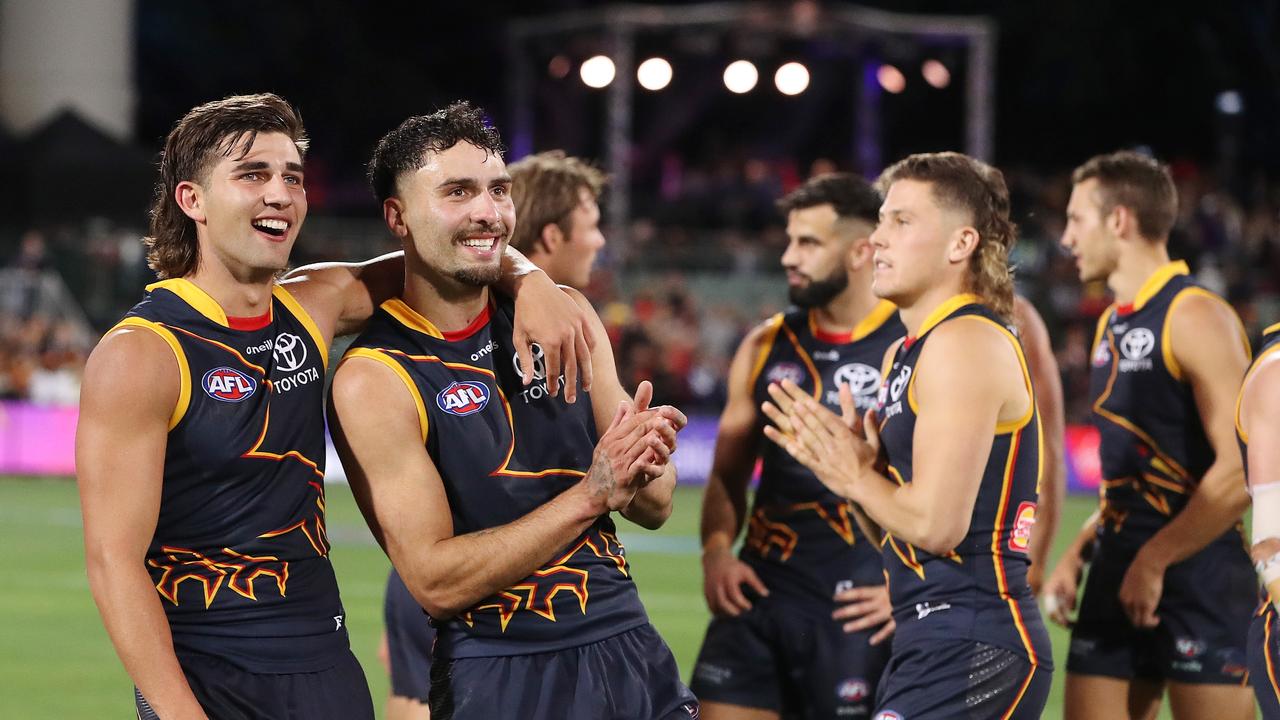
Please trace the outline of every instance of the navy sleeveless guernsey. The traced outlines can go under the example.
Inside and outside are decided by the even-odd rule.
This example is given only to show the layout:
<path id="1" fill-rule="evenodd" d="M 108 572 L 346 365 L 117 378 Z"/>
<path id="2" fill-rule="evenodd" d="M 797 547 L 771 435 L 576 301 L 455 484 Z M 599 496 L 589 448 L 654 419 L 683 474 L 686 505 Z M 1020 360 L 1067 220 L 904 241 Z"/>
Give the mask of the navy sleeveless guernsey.
<path id="1" fill-rule="evenodd" d="M 883 555 L 897 627 L 893 650 L 917 641 L 972 640 L 1008 649 L 1025 656 L 1034 667 L 1052 667 L 1050 643 L 1028 583 L 1030 533 L 1035 519 L 1041 463 L 1040 423 L 1032 392 L 1030 407 L 1024 417 L 994 427 L 989 457 L 984 470 L 966 535 L 953 550 L 939 557 L 887 533 L 883 541 Z M 896 352 L 880 390 L 878 414 L 882 447 L 887 456 L 889 477 L 900 484 L 913 482 L 914 429 L 920 408 L 915 394 L 916 366 L 933 329 L 949 321 L 985 322 L 1003 331 L 1016 351 L 1029 394 L 1033 388 L 1022 349 L 1013 331 L 974 295 L 957 295 L 940 305 L 923 323 L 916 338 L 907 338 Z"/>
<path id="2" fill-rule="evenodd" d="M 523 385 L 512 340 L 514 305 L 506 298 L 496 298 L 464 331 L 444 333 L 398 298 L 384 303 L 344 358 L 363 357 L 383 363 L 400 377 L 418 408 L 421 437 L 443 481 L 457 535 L 507 524 L 529 513 L 580 481 L 590 466 L 598 437 L 589 394 L 581 393 L 573 406 L 548 395 L 540 348 L 536 348 L 535 382 Z M 439 624 L 435 653 L 442 658 L 505 656 L 547 652 L 593 643 L 648 623 L 612 520 L 607 513 L 526 579 L 482 600 L 453 618 Z"/>
<path id="3" fill-rule="evenodd" d="M 765 443 L 760 447 L 761 476 L 740 558 L 753 567 L 771 592 L 814 601 L 814 607 L 829 615 L 833 595 L 842 584 L 873 585 L 883 584 L 883 567 L 878 550 L 858 529 L 846 500 L 832 493 L 807 469 L 774 443 Z M 851 333 L 837 335 L 821 331 L 809 310 L 795 310 L 770 318 L 751 376 L 753 397 L 757 406 L 769 399 L 768 384 L 789 378 L 836 413 L 840 413 L 838 387 L 848 383 L 861 413 L 873 406 L 881 380 L 880 371 L 887 349 L 906 333 L 893 304 L 882 301 Z"/>
<path id="4" fill-rule="evenodd" d="M 169 279 L 148 286 L 145 298 L 117 325 L 154 331 L 170 345 L 180 368 L 180 396 L 169 423 L 159 518 L 145 561 L 166 612 L 176 648 L 221 657 L 256 673 L 314 672 L 329 667 L 348 652 L 348 638 L 325 529 L 323 385 L 327 354 L 324 339 L 314 322 L 284 287 L 275 285 L 268 317 L 251 327 L 240 326 L 205 292 L 186 279 Z"/>

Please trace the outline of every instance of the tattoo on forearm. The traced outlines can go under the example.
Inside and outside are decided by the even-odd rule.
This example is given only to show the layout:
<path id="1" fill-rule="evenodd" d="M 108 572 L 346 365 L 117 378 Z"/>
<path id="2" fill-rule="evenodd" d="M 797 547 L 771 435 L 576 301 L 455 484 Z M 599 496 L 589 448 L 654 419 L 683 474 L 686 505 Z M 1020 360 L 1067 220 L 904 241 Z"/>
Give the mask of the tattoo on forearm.
<path id="1" fill-rule="evenodd" d="M 610 496 L 615 489 L 617 483 L 613 471 L 612 464 L 604 453 L 597 453 L 588 472 L 591 483 L 590 487 L 597 496 Z"/>

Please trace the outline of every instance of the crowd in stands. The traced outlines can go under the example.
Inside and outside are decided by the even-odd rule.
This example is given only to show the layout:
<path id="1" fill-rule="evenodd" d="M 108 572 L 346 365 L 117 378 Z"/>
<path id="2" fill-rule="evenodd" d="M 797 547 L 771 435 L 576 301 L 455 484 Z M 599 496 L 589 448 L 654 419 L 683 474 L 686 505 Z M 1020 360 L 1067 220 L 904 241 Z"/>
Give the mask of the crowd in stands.
<path id="1" fill-rule="evenodd" d="M 724 402 L 724 379 L 737 342 L 752 324 L 785 307 L 785 288 L 778 262 L 786 243 L 784 224 L 772 202 L 809 174 L 835 168 L 820 160 L 802 174 L 792 163 L 747 159 L 706 170 L 664 174 L 651 193 L 637 184 L 633 219 L 623 239 L 614 232 L 588 294 L 597 305 L 609 331 L 624 384 L 653 380 L 657 398 L 697 412 L 716 412 Z M 35 278 L 56 274 L 71 288 L 95 333 L 101 333 L 135 302 L 151 276 L 145 266 L 138 228 L 116 228 L 99 221 L 80 227 L 40 228 L 10 245 L 7 276 L 28 278 L 25 284 L 7 280 L 0 308 L 0 397 L 74 403 L 74 380 L 95 334 L 78 333 L 73 319 L 36 308 Z M 1198 281 L 1232 302 L 1255 341 L 1263 327 L 1280 319 L 1280 184 L 1261 180 L 1229 188 L 1195 165 L 1175 163 L 1173 169 L 1180 193 L 1180 217 L 1170 242 L 1171 255 L 1189 261 Z M 1088 363 L 1096 319 L 1109 303 L 1105 287 L 1079 285 L 1073 260 L 1058 247 L 1070 185 L 1067 172 L 1051 174 L 1014 167 L 1006 169 L 1021 237 L 1014 256 L 1019 289 L 1037 305 L 1050 329 L 1062 373 L 1071 423 L 1088 421 Z M 367 257 L 394 247 L 376 220 L 344 220 L 312 215 L 295 250 L 295 262 Z"/>

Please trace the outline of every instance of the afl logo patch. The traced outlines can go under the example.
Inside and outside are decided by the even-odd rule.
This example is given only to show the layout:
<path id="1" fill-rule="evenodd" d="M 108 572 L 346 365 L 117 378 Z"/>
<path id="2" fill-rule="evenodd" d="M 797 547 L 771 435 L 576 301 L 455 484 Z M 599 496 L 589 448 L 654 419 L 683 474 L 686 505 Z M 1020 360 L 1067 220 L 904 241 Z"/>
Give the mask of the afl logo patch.
<path id="1" fill-rule="evenodd" d="M 837 696 L 842 700 L 846 702 L 858 702 L 867 698 L 869 694 L 869 687 L 865 680 L 858 678 L 851 678 L 843 681 L 837 688 Z"/>
<path id="2" fill-rule="evenodd" d="M 202 385 L 206 393 L 214 399 L 225 402 L 240 402 L 249 397 L 256 391 L 257 381 L 250 376 L 238 370 L 225 366 L 210 370 L 202 377 Z"/>
<path id="3" fill-rule="evenodd" d="M 780 383 L 784 380 L 790 380 L 798 385 L 804 382 L 806 375 L 805 371 L 797 364 L 783 361 L 773 364 L 768 370 L 766 374 L 767 382 Z"/>
<path id="4" fill-rule="evenodd" d="M 490 395 L 488 388 L 483 384 L 471 382 L 454 382 L 436 395 L 437 406 L 444 412 L 457 416 L 467 416 L 480 411 L 487 405 Z"/>

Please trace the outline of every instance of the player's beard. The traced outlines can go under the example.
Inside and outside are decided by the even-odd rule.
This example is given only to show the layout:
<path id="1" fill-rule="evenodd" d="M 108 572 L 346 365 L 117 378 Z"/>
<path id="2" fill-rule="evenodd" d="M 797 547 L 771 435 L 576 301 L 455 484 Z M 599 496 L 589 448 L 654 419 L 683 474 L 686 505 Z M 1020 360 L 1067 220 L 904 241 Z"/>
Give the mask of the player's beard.
<path id="1" fill-rule="evenodd" d="M 849 281 L 846 271 L 841 267 L 831 275 L 822 279 L 813 279 L 804 287 L 789 287 L 789 298 L 791 303 L 801 308 L 807 309 L 824 306 L 847 288 Z"/>
<path id="2" fill-rule="evenodd" d="M 497 283 L 501 277 L 501 253 L 498 253 L 497 261 L 489 265 L 465 267 L 456 270 L 450 275 L 453 279 L 465 284 L 480 287 L 486 287 Z M 470 235 L 478 233 L 497 233 L 496 248 L 503 248 L 508 237 L 508 230 L 503 222 L 499 221 L 495 224 L 469 228 L 454 234 L 453 242 L 459 245 Z"/>

